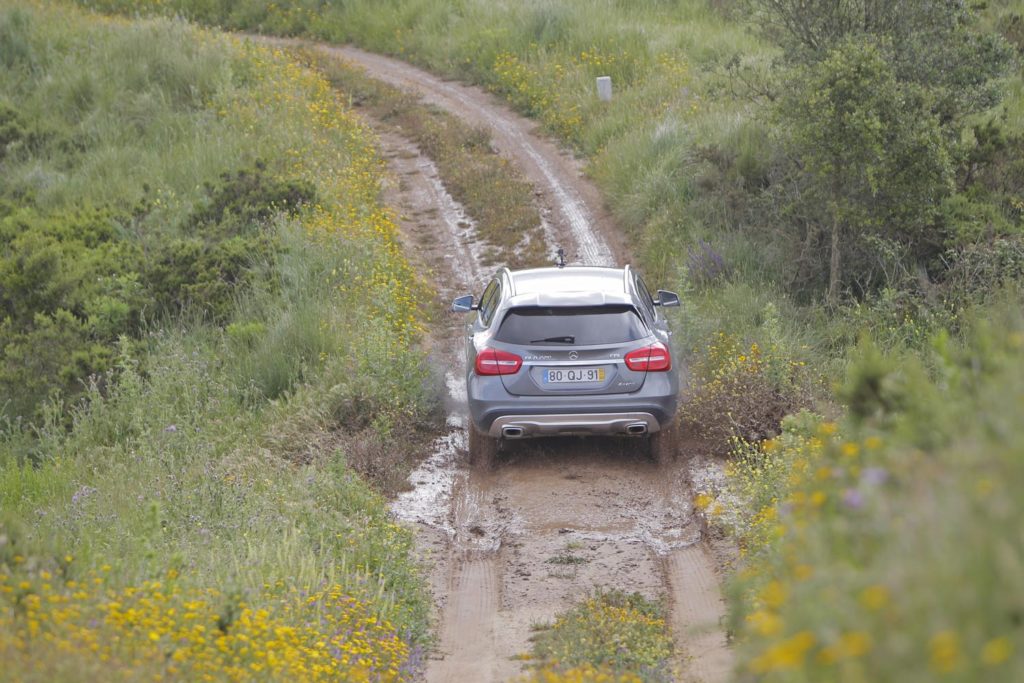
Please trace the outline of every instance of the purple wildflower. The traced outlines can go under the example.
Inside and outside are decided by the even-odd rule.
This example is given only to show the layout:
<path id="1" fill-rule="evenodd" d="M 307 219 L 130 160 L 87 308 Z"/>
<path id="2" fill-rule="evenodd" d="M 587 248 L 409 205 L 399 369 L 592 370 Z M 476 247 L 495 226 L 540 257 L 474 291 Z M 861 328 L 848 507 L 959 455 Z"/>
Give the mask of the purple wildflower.
<path id="1" fill-rule="evenodd" d="M 859 490 L 851 488 L 845 490 L 842 497 L 843 504 L 852 509 L 860 509 L 864 504 L 864 496 Z"/>
<path id="2" fill-rule="evenodd" d="M 97 489 L 91 486 L 83 485 L 76 490 L 71 499 L 72 505 L 77 507 L 79 505 L 92 495 L 97 492 Z"/>
<path id="3" fill-rule="evenodd" d="M 873 486 L 879 486 L 885 483 L 889 479 L 889 474 L 886 469 L 879 467 L 867 467 L 862 474 L 862 481 L 867 484 Z"/>

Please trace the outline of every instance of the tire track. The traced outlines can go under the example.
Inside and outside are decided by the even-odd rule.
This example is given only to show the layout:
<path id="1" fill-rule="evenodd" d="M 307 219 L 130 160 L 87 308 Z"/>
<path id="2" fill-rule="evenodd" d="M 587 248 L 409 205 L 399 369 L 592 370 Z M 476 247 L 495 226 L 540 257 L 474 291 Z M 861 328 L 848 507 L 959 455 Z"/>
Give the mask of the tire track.
<path id="1" fill-rule="evenodd" d="M 496 672 L 493 654 L 497 649 L 496 617 L 498 610 L 498 572 L 494 562 L 484 559 L 462 562 L 454 574 L 452 583 L 449 587 L 450 600 L 441 634 L 441 647 L 446 649 L 444 656 L 437 665 L 428 668 L 426 680 L 432 683 L 461 683 L 465 681 L 483 681 L 494 680 Z"/>
<path id="2" fill-rule="evenodd" d="M 704 549 L 699 544 L 673 550 L 665 559 L 668 579 L 673 631 L 677 640 L 680 657 L 679 665 L 685 681 L 710 683 L 727 680 L 730 672 L 732 660 L 723 628 L 725 610 L 712 564 Z"/>

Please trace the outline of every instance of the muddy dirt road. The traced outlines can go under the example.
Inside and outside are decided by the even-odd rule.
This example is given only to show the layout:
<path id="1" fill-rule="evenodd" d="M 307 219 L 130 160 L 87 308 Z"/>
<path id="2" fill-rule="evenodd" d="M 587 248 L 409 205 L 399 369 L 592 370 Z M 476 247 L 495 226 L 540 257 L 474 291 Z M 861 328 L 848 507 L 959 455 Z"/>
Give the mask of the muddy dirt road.
<path id="1" fill-rule="evenodd" d="M 494 472 L 471 471 L 465 463 L 466 422 L 463 369 L 463 318 L 451 314 L 432 332 L 437 366 L 447 369 L 450 431 L 433 444 L 432 454 L 410 477 L 412 489 L 398 497 L 392 507 L 397 517 L 418 527 L 420 549 L 433 569 L 431 577 L 437 611 L 439 644 L 426 669 L 427 681 L 507 681 L 522 672 L 517 655 L 528 651 L 531 626 L 546 622 L 596 587 L 612 587 L 668 600 L 679 656 L 674 666 L 682 681 L 725 681 L 731 661 L 720 622 L 725 609 L 697 519 L 693 518 L 686 452 L 676 465 L 660 468 L 645 456 L 643 442 L 624 439 L 562 439 L 510 443 Z M 320 47 L 325 53 L 363 66 L 370 75 L 420 95 L 425 100 L 490 131 L 497 149 L 518 165 L 537 190 L 550 249 L 564 245 L 572 263 L 619 266 L 628 258 L 593 186 L 583 178 L 576 161 L 533 133 L 534 124 L 514 114 L 484 92 L 437 78 L 399 62 L 350 48 Z M 459 294 L 480 291 L 490 273 L 480 265 L 472 219 L 447 192 L 432 161 L 396 132 L 377 126 L 392 180 L 387 190 L 387 202 L 398 211 L 409 253 L 424 273 L 432 272 L 442 306 Z"/>

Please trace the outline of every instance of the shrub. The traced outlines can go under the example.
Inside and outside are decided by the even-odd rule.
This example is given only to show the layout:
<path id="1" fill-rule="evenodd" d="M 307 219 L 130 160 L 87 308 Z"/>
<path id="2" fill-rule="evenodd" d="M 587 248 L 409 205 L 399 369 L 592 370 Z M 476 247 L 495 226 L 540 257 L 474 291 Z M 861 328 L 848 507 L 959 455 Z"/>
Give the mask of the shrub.
<path id="1" fill-rule="evenodd" d="M 146 281 L 160 312 L 178 314 L 186 310 L 200 311 L 211 320 L 223 324 L 229 320 L 237 298 L 255 285 L 272 285 L 275 256 L 278 246 L 270 219 L 277 215 L 294 215 L 302 206 L 316 202 L 316 190 L 309 182 L 299 179 L 281 180 L 268 175 L 264 164 L 258 161 L 253 168 L 222 174 L 218 183 L 206 183 L 200 206 L 185 219 L 184 231 L 187 237 L 167 242 L 159 246 L 145 273 Z"/>
<path id="2" fill-rule="evenodd" d="M 4 161 L 5 157 L 13 151 L 29 137 L 28 133 L 16 110 L 4 103 L 0 103 L 0 164 Z"/>
<path id="3" fill-rule="evenodd" d="M 698 289 L 712 285 L 718 280 L 728 275 L 728 268 L 721 254 L 714 250 L 710 244 L 700 239 L 696 245 L 689 247 L 685 266 L 687 279 L 691 286 Z"/>
<path id="4" fill-rule="evenodd" d="M 866 335 L 883 350 L 901 352 L 908 349 L 923 349 L 927 347 L 932 336 L 942 329 L 958 329 L 961 315 L 957 311 L 959 303 L 939 298 L 941 290 L 921 291 L 914 289 L 884 288 L 878 293 L 868 297 L 864 301 L 847 303 L 838 309 L 838 313 L 827 325 L 824 331 L 833 353 L 849 353 Z"/>
<path id="5" fill-rule="evenodd" d="M 978 300 L 1012 282 L 1024 282 L 1024 236 L 995 237 L 992 241 L 969 244 L 947 251 L 944 255 L 949 270 L 944 274 L 943 283 L 951 299 L 965 305 Z"/>
<path id="6" fill-rule="evenodd" d="M 667 665 L 673 649 L 662 608 L 637 593 L 628 594 L 619 590 L 598 591 L 557 618 L 549 628 L 539 631 L 534 639 L 535 680 L 577 680 L 573 677 L 589 670 L 600 681 L 602 673 L 609 680 L 669 681 L 672 677 Z"/>
<path id="7" fill-rule="evenodd" d="M 308 181 L 296 178 L 282 179 L 270 176 L 264 162 L 258 160 L 252 169 L 244 169 L 229 173 L 223 173 L 217 183 L 205 182 L 204 188 L 205 197 L 198 208 L 192 212 L 186 222 L 188 227 L 193 233 L 200 230 L 232 235 L 252 233 L 265 226 L 266 222 L 277 214 L 293 215 L 304 205 L 316 203 L 316 188 Z"/>
<path id="8" fill-rule="evenodd" d="M 0 389 L 12 400 L 0 409 L 5 415 L 36 419 L 40 402 L 56 391 L 71 400 L 82 393 L 88 376 L 106 371 L 113 355 L 112 346 L 119 336 L 137 334 L 146 297 L 136 271 L 140 255 L 136 247 L 122 236 L 117 216 L 109 211 L 85 210 L 43 214 L 27 207 L 0 219 L 0 237 L 5 245 L 0 252 Z"/>
<path id="9" fill-rule="evenodd" d="M 1024 332 L 1019 293 L 1009 291 L 997 305 L 974 314 L 962 339 L 935 336 L 929 374 L 913 357 L 885 358 L 865 342 L 850 370 L 842 395 L 851 402 L 851 416 L 837 423 L 806 415 L 786 420 L 783 435 L 770 441 L 740 446 L 726 493 L 707 503 L 706 510 L 734 524 L 745 553 L 732 588 L 732 625 L 737 635 L 740 666 L 745 673 L 765 681 L 868 680 L 1016 680 L 1023 674 L 1018 613 L 1020 589 L 1018 568 L 1024 566 L 1024 548 L 1016 531 L 1021 513 L 1020 402 Z"/>
<path id="10" fill-rule="evenodd" d="M 198 312 L 214 322 L 223 324 L 228 321 L 233 311 L 236 298 L 253 285 L 270 281 L 270 272 L 273 262 L 274 240 L 268 234 L 251 237 L 236 236 L 219 239 L 215 237 L 179 239 L 168 242 L 157 249 L 152 263 L 148 264 L 144 275 L 147 288 L 150 292 L 160 314 L 178 315 L 186 311 Z"/>
<path id="11" fill-rule="evenodd" d="M 42 401 L 52 396 L 77 397 L 85 390 L 86 378 L 109 369 L 114 351 L 106 344 L 93 340 L 88 325 L 66 310 L 59 309 L 50 315 L 38 314 L 28 329 L 15 329 L 9 319 L 0 322 L 0 348 L 3 352 L 0 368 L 0 393 L 9 398 L 0 408 L 6 415 L 32 420 L 39 419 Z"/>
<path id="12" fill-rule="evenodd" d="M 799 374 L 802 363 L 785 359 L 775 345 L 764 350 L 757 342 L 745 343 L 735 336 L 720 332 L 715 340 L 706 347 L 690 367 L 691 381 L 681 414 L 689 428 L 706 439 L 712 450 L 721 454 L 727 452 L 734 439 L 757 442 L 775 436 L 783 417 L 801 407 L 808 399 L 801 389 Z"/>

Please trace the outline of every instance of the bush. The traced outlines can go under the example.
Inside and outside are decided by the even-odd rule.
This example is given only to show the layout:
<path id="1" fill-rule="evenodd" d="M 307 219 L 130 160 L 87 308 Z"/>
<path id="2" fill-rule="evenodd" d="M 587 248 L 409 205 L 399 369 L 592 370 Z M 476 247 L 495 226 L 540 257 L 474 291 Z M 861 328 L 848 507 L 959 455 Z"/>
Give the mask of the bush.
<path id="1" fill-rule="evenodd" d="M 138 337 L 144 329 L 143 312 L 153 319 L 176 316 L 188 310 L 222 325 L 231 319 L 238 299 L 254 287 L 272 288 L 277 241 L 268 219 L 276 213 L 296 212 L 302 204 L 315 200 L 315 191 L 305 181 L 274 181 L 260 164 L 253 170 L 224 175 L 219 183 L 206 185 L 206 202 L 186 219 L 186 229 L 192 236 L 155 242 L 146 248 L 124 227 L 136 220 L 110 208 L 44 212 L 30 207 L 10 211 L 0 221 L 0 322 L 0 349 L 4 349 L 0 385 L 16 398 L 1 409 L 9 416 L 38 417 L 39 403 L 55 391 L 71 402 L 83 391 L 87 377 L 107 371 L 114 344 L 122 335 Z"/>
<path id="2" fill-rule="evenodd" d="M 263 163 L 257 162 L 253 169 L 222 174 L 218 183 L 206 183 L 200 206 L 186 218 L 183 231 L 188 237 L 171 241 L 159 246 L 145 273 L 146 283 L 160 312 L 164 314 L 179 314 L 185 311 L 200 312 L 214 322 L 225 324 L 230 318 L 237 299 L 254 286 L 273 286 L 275 254 L 279 247 L 269 220 L 276 215 L 293 216 L 302 206 L 316 202 L 316 189 L 309 183 L 299 179 L 282 180 L 269 176 Z"/>
<path id="3" fill-rule="evenodd" d="M 558 617 L 549 628 L 539 631 L 534 639 L 534 680 L 580 680 L 574 676 L 589 672 L 594 678 L 587 677 L 582 680 L 632 680 L 631 675 L 646 681 L 667 681 L 672 678 L 667 663 L 674 651 L 662 608 L 637 593 L 628 594 L 618 590 L 596 590 L 594 594 Z"/>
<path id="4" fill-rule="evenodd" d="M 988 242 L 969 244 L 946 252 L 944 257 L 949 266 L 942 280 L 950 299 L 964 305 L 982 299 L 989 294 L 1012 282 L 1024 282 L 1024 236 L 996 237 Z"/>
<path id="5" fill-rule="evenodd" d="M 302 206 L 314 204 L 317 199 L 315 187 L 307 181 L 297 178 L 281 179 L 268 175 L 265 162 L 257 161 L 253 168 L 222 174 L 218 183 L 205 182 L 204 188 L 205 197 L 198 208 L 186 220 L 187 227 L 191 232 L 206 231 L 233 236 L 257 232 L 276 214 L 294 215 Z"/>
<path id="6" fill-rule="evenodd" d="M 81 394 L 88 376 L 106 371 L 113 354 L 112 346 L 120 336 L 136 334 L 141 328 L 141 314 L 147 298 L 135 272 L 141 255 L 136 247 L 122 235 L 117 216 L 109 211 L 89 210 L 56 213 L 45 216 L 28 207 L 0 219 L 0 237 L 5 245 L 0 252 L 0 387 L 11 399 L 0 411 L 11 417 L 38 418 L 39 403 L 55 392 L 71 399 Z"/>
<path id="7" fill-rule="evenodd" d="M 975 311 L 962 338 L 934 337 L 929 373 L 914 357 L 885 358 L 865 342 L 851 367 L 841 395 L 850 403 L 851 417 L 835 424 L 810 415 L 788 419 L 781 437 L 739 448 L 727 491 L 706 506 L 713 518 L 723 518 L 738 532 L 745 556 L 732 587 L 732 625 L 738 636 L 740 668 L 764 681 L 873 680 L 930 681 L 938 679 L 1012 681 L 1024 676 L 1019 618 L 1024 549 L 1017 528 L 1022 511 L 1018 491 L 1024 476 L 1018 403 L 1023 398 L 1024 332 L 1020 294 L 1011 290 L 994 306 Z"/>
<path id="8" fill-rule="evenodd" d="M 706 445 L 714 452 L 721 454 L 728 452 L 735 440 L 757 442 L 778 435 L 782 418 L 810 404 L 811 398 L 803 368 L 804 362 L 789 359 L 776 338 L 778 321 L 773 318 L 766 321 L 765 335 L 769 340 L 766 348 L 756 341 L 745 342 L 735 335 L 719 332 L 713 342 L 702 348 L 690 366 L 690 384 L 680 413 L 688 428 L 706 440 Z M 772 306 L 768 312 L 774 315 Z"/>
<path id="9" fill-rule="evenodd" d="M 0 102 L 0 164 L 4 161 L 7 156 L 19 154 L 26 146 L 32 146 L 38 139 L 38 134 L 31 130 L 22 119 L 17 110 L 5 103 Z"/>

